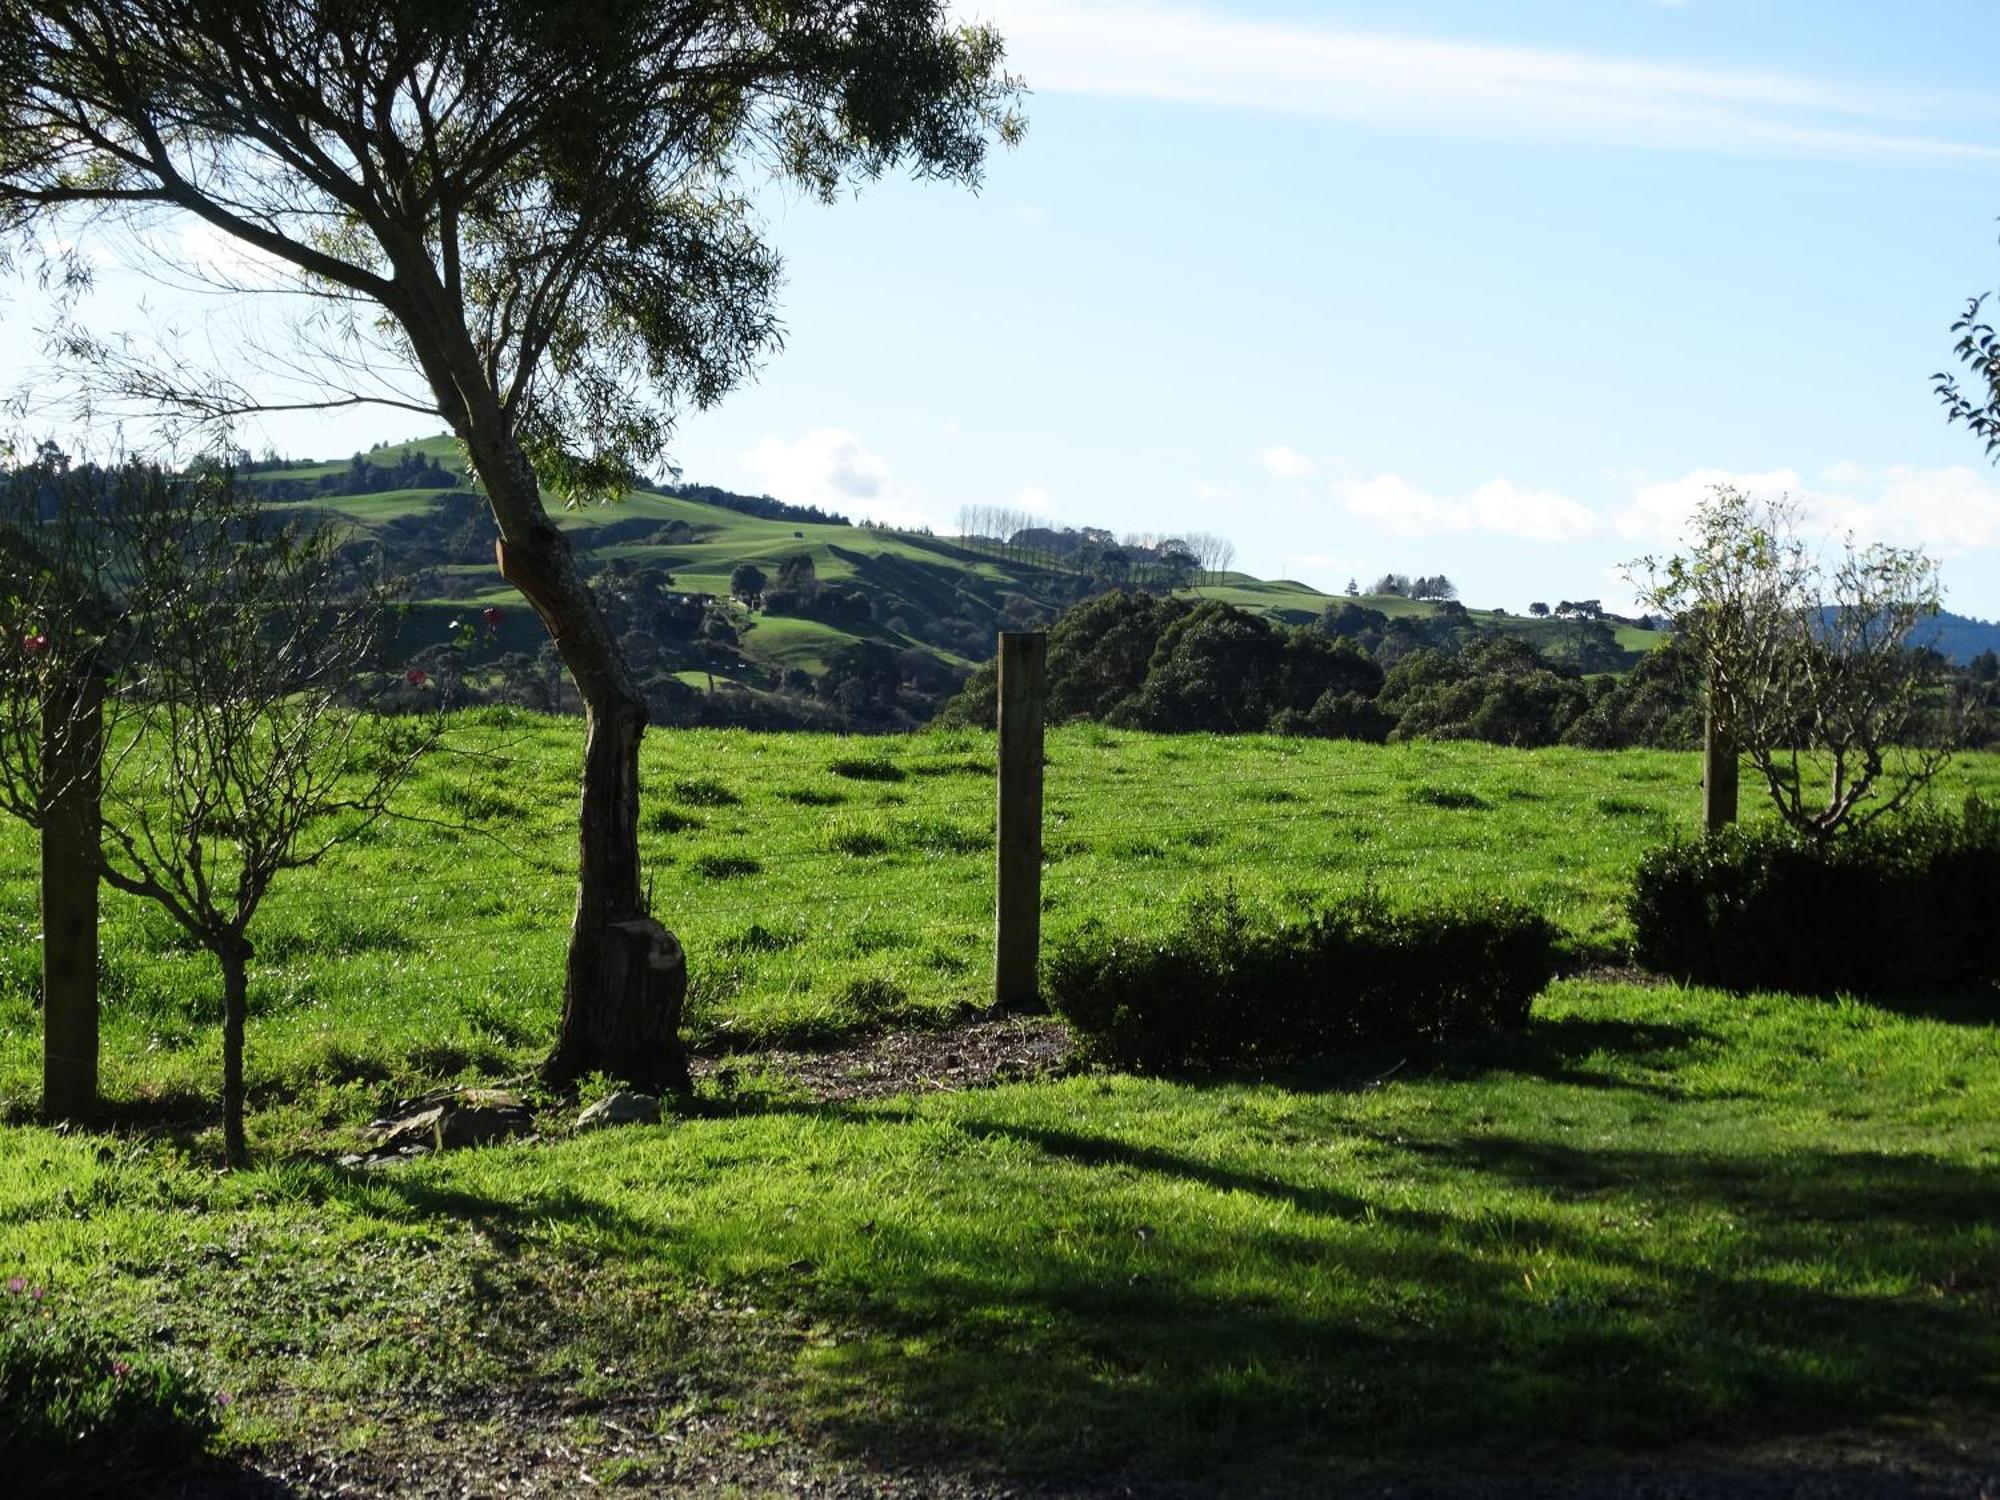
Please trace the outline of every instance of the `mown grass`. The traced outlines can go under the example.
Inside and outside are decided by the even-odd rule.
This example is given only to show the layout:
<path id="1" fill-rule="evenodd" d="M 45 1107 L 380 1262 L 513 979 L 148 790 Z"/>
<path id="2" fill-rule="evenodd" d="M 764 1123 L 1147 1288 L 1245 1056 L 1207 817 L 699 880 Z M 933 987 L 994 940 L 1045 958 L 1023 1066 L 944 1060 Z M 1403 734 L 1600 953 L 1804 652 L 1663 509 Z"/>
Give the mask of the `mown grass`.
<path id="1" fill-rule="evenodd" d="M 216 1174 L 214 981 L 207 962 L 149 908 L 109 898 L 105 930 L 108 1135 L 0 1125 L 0 1284 L 17 1275 L 128 1345 L 193 1360 L 230 1406 L 235 1440 L 367 1442 L 377 1415 L 466 1392 L 538 1384 L 632 1402 L 659 1420 L 721 1405 L 840 1452 L 986 1458 L 1031 1470 L 1261 1476 L 1313 1486 L 1335 1472 L 1574 1464 L 1672 1442 L 1959 1418 L 2000 1401 L 2000 1011 L 1993 999 L 1884 1006 L 1563 981 L 1525 1033 L 1454 1049 L 1359 1056 L 1320 1070 L 1192 1083 L 1098 1075 L 871 1105 L 816 1105 L 752 1084 L 710 1085 L 667 1126 L 543 1140 L 369 1173 L 329 1164 L 384 1101 L 443 1078 L 515 1074 L 548 1043 L 569 904 L 576 727 L 502 713 L 467 720 L 403 800 L 409 817 L 280 887 L 259 930 L 251 1038 L 254 1170 Z M 1504 891 L 1549 911 L 1583 955 L 1616 950 L 1625 880 L 1645 847 L 1694 826 L 1694 757 L 1152 737 L 1075 728 L 1050 739 L 1048 930 L 1092 919 L 1153 931 L 1193 894 L 1228 882 L 1247 903 L 1282 909 L 1372 884 L 1394 900 Z M 645 834 L 657 905 L 690 947 L 695 1038 L 717 1051 L 946 1018 L 984 1002 L 990 884 L 991 740 L 970 734 L 883 740 L 681 732 L 650 737 Z M 24 1120 L 37 1077 L 31 844 L 11 828 L 0 845 L 0 1091 Z M 1965 757 L 1940 796 L 2000 784 L 2000 759 Z"/>
<path id="2" fill-rule="evenodd" d="M 1152 737 L 1081 726 L 1049 737 L 1044 928 L 1051 942 L 1092 918 L 1137 932 L 1162 929 L 1188 899 L 1231 885 L 1248 907 L 1284 913 L 1372 885 L 1394 902 L 1503 893 L 1549 914 L 1578 955 L 1614 955 L 1630 933 L 1622 905 L 1631 871 L 1646 848 L 1696 827 L 1696 758 L 1665 752 L 1514 751 L 1475 744 L 1386 747 L 1257 737 Z M 883 739 L 677 731 L 648 736 L 642 837 L 655 908 L 687 945 L 693 976 L 688 1021 L 693 1040 L 708 1050 L 817 1042 L 880 1022 L 934 1024 L 983 1005 L 989 995 L 993 811 L 992 738 L 967 732 Z M 467 715 L 399 799 L 401 814 L 316 869 L 281 879 L 253 935 L 251 1085 L 273 1103 L 264 1120 L 273 1144 L 303 1138 L 383 1083 L 523 1070 L 551 1036 L 571 904 L 578 735 L 575 723 L 501 711 Z M 125 1099 L 206 1099 L 216 1070 L 217 985 L 210 962 L 156 908 L 107 892 L 103 935 L 107 1089 Z M 0 825 L 0 1107 L 20 1115 L 37 1091 L 38 920 L 31 835 Z M 1963 756 L 1938 795 L 2000 787 L 2000 757 Z M 856 987 L 905 997 L 861 1015 L 848 1001 Z"/>
<path id="3" fill-rule="evenodd" d="M 892 1458 L 983 1456 L 1022 1469 L 1323 1481 L 1340 1472 L 1577 1464 L 1694 1437 L 1718 1442 L 1990 1410 L 2000 1390 L 2000 1229 L 1992 1212 L 2000 1151 L 2000 1051 L 1991 1025 L 1855 1005 L 1569 982 L 1557 986 L 1529 1032 L 1447 1052 L 1367 1056 L 1318 1072 L 1193 1084 L 1105 1076 L 869 1105 L 816 1105 L 712 1092 L 668 1126 L 467 1153 L 373 1174 L 281 1157 L 231 1178 L 157 1139 L 101 1142 L 15 1128 L 0 1166 L 0 1272 L 24 1275 L 140 1346 L 190 1354 L 234 1398 L 233 1430 L 246 1441 L 343 1430 L 388 1406 L 528 1382 L 627 1401 L 660 1420 L 718 1404 L 840 1451 Z"/>

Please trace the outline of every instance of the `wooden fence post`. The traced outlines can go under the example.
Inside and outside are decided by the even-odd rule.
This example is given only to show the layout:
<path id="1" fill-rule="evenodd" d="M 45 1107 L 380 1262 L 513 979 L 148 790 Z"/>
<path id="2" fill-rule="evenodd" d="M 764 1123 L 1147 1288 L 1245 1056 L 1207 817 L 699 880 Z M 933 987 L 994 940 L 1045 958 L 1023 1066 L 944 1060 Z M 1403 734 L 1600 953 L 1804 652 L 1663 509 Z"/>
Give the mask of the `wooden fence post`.
<path id="1" fill-rule="evenodd" d="M 43 1105 L 48 1120 L 83 1122 L 95 1113 L 98 1101 L 99 1021 L 98 875 L 104 682 L 87 667 L 51 691 L 43 709 L 41 757 L 45 791 L 41 835 L 44 1054 Z"/>
<path id="2" fill-rule="evenodd" d="M 1724 722 L 1711 701 L 1706 710 L 1704 721 L 1703 820 L 1705 833 L 1714 833 L 1737 821 L 1739 796 L 1739 769 L 1738 748 L 1732 728 Z"/>
<path id="3" fill-rule="evenodd" d="M 1039 1001 L 1038 975 L 1041 895 L 1043 768 L 1043 707 L 1047 636 L 1039 632 L 1004 632 L 999 635 L 998 682 L 998 768 L 996 926 L 994 1001 L 998 1009 L 1033 1008 Z"/>

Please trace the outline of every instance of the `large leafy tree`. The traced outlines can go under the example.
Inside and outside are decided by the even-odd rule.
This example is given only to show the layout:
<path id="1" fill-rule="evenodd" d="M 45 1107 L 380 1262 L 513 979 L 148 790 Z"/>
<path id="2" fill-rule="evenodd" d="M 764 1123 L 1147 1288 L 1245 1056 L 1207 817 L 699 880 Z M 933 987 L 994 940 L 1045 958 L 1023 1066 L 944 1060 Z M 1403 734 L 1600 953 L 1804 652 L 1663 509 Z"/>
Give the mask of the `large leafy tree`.
<path id="1" fill-rule="evenodd" d="M 892 168 L 973 184 L 989 146 L 1020 129 L 997 34 L 953 22 L 935 0 L 0 0 L 0 229 L 16 247 L 88 241 L 86 230 L 192 216 L 309 299 L 302 331 L 324 336 L 292 372 L 306 377 L 300 405 L 384 401 L 437 414 L 459 438 L 492 506 L 500 570 L 542 617 L 586 707 L 580 889 L 567 965 L 561 1037 L 544 1070 L 556 1082 L 598 1069 L 642 1084 L 683 1085 L 686 1071 L 675 1032 L 686 972 L 677 943 L 646 909 L 636 838 L 644 697 L 545 502 L 545 485 L 568 497 L 615 492 L 636 469 L 662 461 L 678 409 L 718 399 L 776 339 L 771 300 L 778 269 L 742 184 L 750 173 L 775 173 L 823 197 Z M 245 383 L 136 362 L 125 345 L 69 330 L 62 351 L 127 393 L 203 419 L 229 419 L 275 400 Z"/>

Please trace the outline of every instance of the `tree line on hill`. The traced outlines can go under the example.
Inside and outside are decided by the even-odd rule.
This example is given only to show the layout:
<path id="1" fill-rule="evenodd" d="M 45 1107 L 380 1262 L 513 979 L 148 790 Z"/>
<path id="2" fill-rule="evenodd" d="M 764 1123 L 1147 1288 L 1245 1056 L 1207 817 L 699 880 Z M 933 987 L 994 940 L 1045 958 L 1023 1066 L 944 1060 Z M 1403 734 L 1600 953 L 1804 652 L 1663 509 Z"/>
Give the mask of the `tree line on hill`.
<path id="1" fill-rule="evenodd" d="M 258 471 L 287 461 L 274 458 L 261 462 L 251 460 L 247 452 L 239 453 L 233 466 L 243 487 L 260 498 L 284 503 L 338 496 L 377 494 L 403 490 L 450 490 L 461 486 L 461 474 L 440 464 L 436 457 L 408 447 L 387 461 L 354 453 L 345 469 L 333 468 L 313 477 L 258 477 Z M 221 467 L 218 460 L 200 459 L 190 466 L 190 474 Z"/>
<path id="2" fill-rule="evenodd" d="M 1049 633 L 1046 712 L 1051 722 L 1083 720 L 1154 732 L 1267 732 L 1381 742 L 1420 739 L 1471 739 L 1518 747 L 1693 748 L 1703 732 L 1698 675 L 1686 650 L 1672 638 L 1620 672 L 1591 666 L 1610 633 L 1603 621 L 1586 621 L 1571 660 L 1462 615 L 1396 620 L 1350 602 L 1336 603 L 1312 626 L 1289 626 L 1219 602 L 1113 591 L 1069 610 Z M 1969 748 L 2000 743 L 2000 661 L 1991 652 L 1959 671 L 1932 653 L 1937 684 L 1932 729 Z M 997 668 L 988 662 L 938 716 L 943 726 L 993 726 Z"/>
<path id="3" fill-rule="evenodd" d="M 1217 583 L 1233 563 L 1236 548 L 1227 538 L 1203 531 L 1171 536 L 1132 532 L 1120 537 L 1105 528 L 1056 526 L 1026 510 L 984 505 L 966 505 L 958 513 L 959 542 L 972 550 L 990 552 L 1010 562 L 1044 567 L 1076 577 L 1096 589 L 1109 588 L 1175 589 Z"/>

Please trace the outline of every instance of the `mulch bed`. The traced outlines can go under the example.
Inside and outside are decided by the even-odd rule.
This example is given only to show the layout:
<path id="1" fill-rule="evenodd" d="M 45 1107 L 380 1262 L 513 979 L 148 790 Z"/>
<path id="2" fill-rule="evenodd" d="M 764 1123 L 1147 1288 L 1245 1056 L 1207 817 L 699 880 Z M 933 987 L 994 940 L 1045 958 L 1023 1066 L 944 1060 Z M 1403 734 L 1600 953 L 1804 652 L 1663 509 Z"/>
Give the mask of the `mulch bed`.
<path id="1" fill-rule="evenodd" d="M 971 1020 L 945 1029 L 883 1032 L 827 1051 L 779 1050 L 757 1052 L 753 1060 L 758 1077 L 791 1086 L 816 1102 L 838 1102 L 971 1089 L 1056 1076 L 1067 1070 L 1071 1043 L 1070 1029 L 1059 1020 L 1043 1015 Z M 691 1067 L 697 1079 L 731 1083 L 745 1075 L 746 1059 L 695 1058 Z"/>

